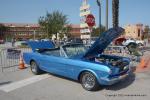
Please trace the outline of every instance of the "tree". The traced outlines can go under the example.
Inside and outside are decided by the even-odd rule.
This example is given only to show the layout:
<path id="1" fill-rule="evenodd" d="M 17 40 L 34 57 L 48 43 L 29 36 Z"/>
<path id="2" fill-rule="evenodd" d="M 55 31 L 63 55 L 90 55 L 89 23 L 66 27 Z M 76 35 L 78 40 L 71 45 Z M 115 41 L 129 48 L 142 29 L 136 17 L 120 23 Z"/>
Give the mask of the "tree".
<path id="1" fill-rule="evenodd" d="M 4 32 L 9 30 L 8 27 L 7 27 L 2 24 L 0 24 L 0 38 L 4 38 L 5 36 Z"/>
<path id="2" fill-rule="evenodd" d="M 64 37 L 64 35 L 68 37 L 69 39 L 71 37 L 71 33 L 70 32 L 72 29 L 71 25 L 65 25 L 59 34 L 59 38 L 62 40 Z"/>
<path id="3" fill-rule="evenodd" d="M 2 32 L 7 31 L 5 30 L 9 29 L 2 24 L 0 24 L 0 34 L 2 34 Z"/>
<path id="4" fill-rule="evenodd" d="M 91 37 L 96 37 L 101 36 L 99 35 L 102 33 L 106 31 L 104 26 L 102 24 L 101 26 L 101 33 L 100 32 L 100 31 L 99 27 L 95 28 L 94 27 L 91 35 L 93 36 Z"/>
<path id="5" fill-rule="evenodd" d="M 113 27 L 118 27 L 119 21 L 119 0 L 112 0 L 112 8 L 113 22 Z"/>
<path id="6" fill-rule="evenodd" d="M 63 28 L 62 33 L 65 34 L 69 39 L 71 36 L 70 30 L 71 31 L 72 30 L 72 26 L 71 25 L 67 25 Z"/>
<path id="7" fill-rule="evenodd" d="M 45 31 L 46 34 L 47 32 L 47 37 L 49 38 L 53 35 L 51 34 L 56 34 L 61 32 L 63 29 L 65 25 L 69 23 L 68 20 L 67 16 L 63 14 L 64 13 L 57 11 L 53 11 L 55 12 L 49 13 L 47 12 L 46 16 L 43 16 L 39 18 L 39 24 L 41 27 L 43 31 Z M 57 35 L 56 36 L 57 38 Z"/>

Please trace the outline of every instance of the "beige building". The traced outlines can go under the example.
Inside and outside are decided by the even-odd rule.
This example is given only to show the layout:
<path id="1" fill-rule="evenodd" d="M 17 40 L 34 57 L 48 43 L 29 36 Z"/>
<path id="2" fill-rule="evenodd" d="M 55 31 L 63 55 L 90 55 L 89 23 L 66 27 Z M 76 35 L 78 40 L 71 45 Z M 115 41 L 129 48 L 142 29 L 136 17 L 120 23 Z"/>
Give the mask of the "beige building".
<path id="1" fill-rule="evenodd" d="M 125 37 L 129 38 L 140 39 L 140 40 L 143 39 L 144 35 L 144 33 L 143 29 L 144 31 L 143 24 L 137 24 L 133 25 L 129 24 L 130 25 L 127 25 L 123 28 L 125 28 Z"/>

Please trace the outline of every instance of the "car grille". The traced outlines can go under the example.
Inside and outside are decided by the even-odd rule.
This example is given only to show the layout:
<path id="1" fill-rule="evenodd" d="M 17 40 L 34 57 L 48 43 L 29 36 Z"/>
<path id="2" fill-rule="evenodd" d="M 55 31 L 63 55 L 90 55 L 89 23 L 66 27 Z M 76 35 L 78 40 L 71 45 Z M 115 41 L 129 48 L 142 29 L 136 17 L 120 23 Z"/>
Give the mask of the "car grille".
<path id="1" fill-rule="evenodd" d="M 119 67 L 119 72 L 121 72 L 129 69 L 128 62 L 121 62 L 118 67 Z"/>
<path id="2" fill-rule="evenodd" d="M 118 61 L 116 65 L 119 69 L 119 72 L 126 70 L 128 68 L 130 67 L 128 67 L 129 63 L 125 61 L 120 61 L 122 60 Z"/>
<path id="3" fill-rule="evenodd" d="M 110 77 L 117 77 L 125 74 L 129 71 L 129 67 L 128 66 L 124 66 L 124 69 L 120 69 L 119 73 L 118 74 L 110 75 Z"/>

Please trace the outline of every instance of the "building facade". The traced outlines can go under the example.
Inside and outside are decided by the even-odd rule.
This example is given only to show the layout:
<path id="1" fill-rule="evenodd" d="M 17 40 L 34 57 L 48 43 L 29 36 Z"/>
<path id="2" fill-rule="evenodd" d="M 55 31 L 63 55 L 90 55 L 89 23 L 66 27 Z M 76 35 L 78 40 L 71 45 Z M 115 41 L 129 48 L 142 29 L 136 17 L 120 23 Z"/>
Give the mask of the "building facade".
<path id="1" fill-rule="evenodd" d="M 2 38 L 7 41 L 11 41 L 13 37 L 14 38 L 17 40 L 24 40 L 34 38 L 34 37 L 39 38 L 43 36 L 43 33 L 40 29 L 39 25 L 37 24 L 32 24 L 18 23 L 0 23 L 3 25 L 7 28 L 7 30 L 2 32 L 1 34 L 3 34 L 1 38 Z"/>
<path id="2" fill-rule="evenodd" d="M 81 16 L 80 22 L 80 26 L 81 30 L 80 31 L 81 35 L 81 39 L 89 39 L 90 37 L 90 30 L 87 24 L 88 23 L 85 23 L 86 18 L 88 14 L 91 14 L 90 7 L 90 6 L 87 2 L 87 0 L 83 0 L 82 4 L 80 8 L 80 18 Z"/>
<path id="3" fill-rule="evenodd" d="M 123 28 L 125 28 L 125 37 L 128 38 L 140 39 L 141 41 L 144 37 L 144 29 L 143 24 L 138 24 L 134 25 L 128 24 L 130 25 L 127 25 Z"/>
<path id="4" fill-rule="evenodd" d="M 11 41 L 13 37 L 14 38 L 17 40 L 21 40 L 34 39 L 45 38 L 47 35 L 41 30 L 39 25 L 37 24 L 30 24 L 26 23 L 28 24 L 22 23 L 0 23 L 1 24 L 6 27 L 7 27 L 7 30 L 5 31 L 1 31 L 0 35 L 0 39 L 6 40 L 7 41 Z M 70 33 L 71 37 L 78 38 L 80 37 L 80 25 L 76 25 L 72 24 L 71 27 L 71 29 L 69 33 Z"/>
<path id="5" fill-rule="evenodd" d="M 79 24 L 71 24 L 71 28 L 72 28 L 69 33 L 70 33 L 72 38 L 80 38 L 81 34 L 80 29 L 81 29 Z"/>

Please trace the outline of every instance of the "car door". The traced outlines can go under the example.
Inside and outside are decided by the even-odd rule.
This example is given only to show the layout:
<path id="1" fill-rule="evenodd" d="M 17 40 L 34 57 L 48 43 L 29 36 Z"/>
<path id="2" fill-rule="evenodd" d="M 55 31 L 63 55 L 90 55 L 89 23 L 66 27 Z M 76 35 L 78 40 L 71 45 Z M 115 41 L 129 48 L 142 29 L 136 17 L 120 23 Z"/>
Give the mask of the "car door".
<path id="1" fill-rule="evenodd" d="M 41 60 L 39 60 L 41 69 L 45 70 L 45 71 L 60 75 L 65 76 L 71 75 L 69 74 L 73 72 L 71 72 L 72 70 L 72 69 L 67 63 L 69 59 L 67 58 L 66 57 L 64 53 L 60 52 L 59 52 L 61 56 L 58 56 L 54 55 L 56 56 L 52 55 L 44 55 L 43 53 L 42 57 L 38 58 Z M 55 54 L 53 52 L 50 53 Z"/>
<path id="2" fill-rule="evenodd" d="M 79 72 L 80 71 L 81 71 L 83 65 L 84 67 L 84 64 L 82 64 L 83 62 L 77 59 L 73 59 L 62 57 L 56 57 L 56 58 L 52 60 L 48 59 L 50 60 L 47 62 L 51 63 L 51 65 L 49 64 L 51 67 L 54 67 L 50 69 L 52 70 L 53 68 L 54 73 L 60 75 L 70 78 L 75 79 Z"/>
<path id="3" fill-rule="evenodd" d="M 73 69 L 74 66 L 73 65 L 74 62 L 70 59 L 68 58 L 61 57 L 57 59 L 57 67 L 56 65 L 57 74 L 63 75 L 64 76 L 72 78 L 70 77 L 72 77 Z"/>
<path id="4" fill-rule="evenodd" d="M 54 56 L 45 55 L 40 59 L 40 63 L 41 69 L 45 70 L 44 71 L 56 74 L 58 73 L 58 69 L 59 65 L 58 61 L 61 60 L 59 58 Z"/>

